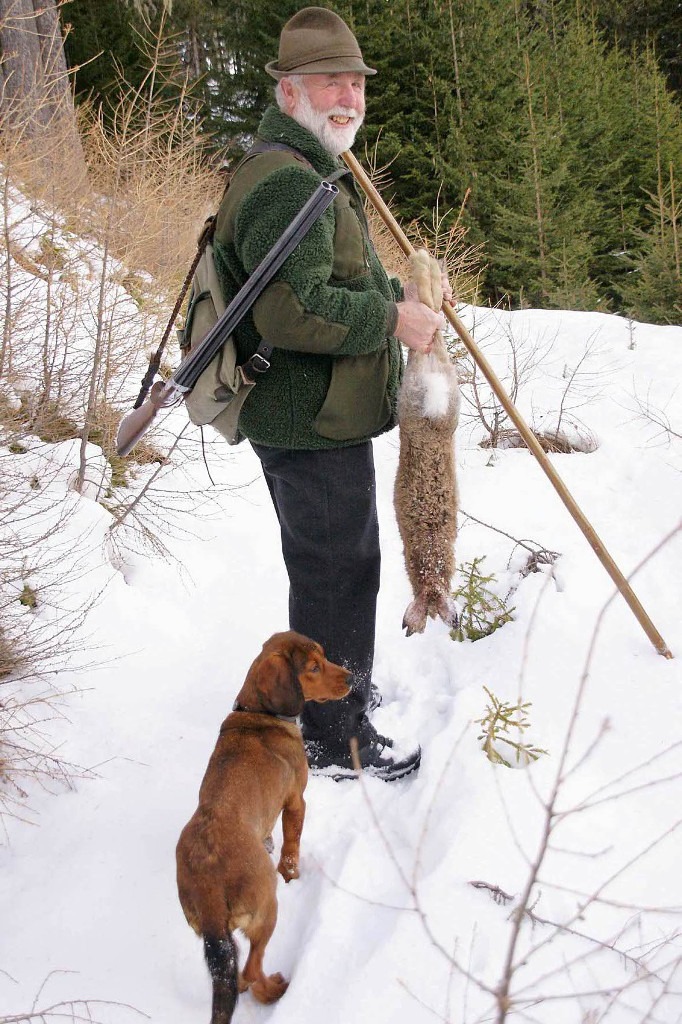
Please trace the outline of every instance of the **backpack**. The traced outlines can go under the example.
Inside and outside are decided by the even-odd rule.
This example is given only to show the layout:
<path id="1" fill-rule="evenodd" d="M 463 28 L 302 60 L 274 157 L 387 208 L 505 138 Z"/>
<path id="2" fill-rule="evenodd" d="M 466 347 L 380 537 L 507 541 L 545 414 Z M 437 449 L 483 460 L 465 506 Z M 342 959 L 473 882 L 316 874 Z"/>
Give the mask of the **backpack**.
<path id="1" fill-rule="evenodd" d="M 244 439 L 238 424 L 241 408 L 256 382 L 250 378 L 252 372 L 267 372 L 273 346 L 263 341 L 249 361 L 249 376 L 245 375 L 238 363 L 235 340 L 231 335 L 184 399 L 190 421 L 199 426 L 210 425 L 232 445 L 238 444 Z M 198 243 L 198 260 L 194 270 L 184 328 L 177 330 L 181 355 L 185 356 L 199 343 L 225 310 L 226 306 L 215 265 L 213 241 L 216 219 L 214 215 L 206 221 Z M 309 169 L 314 170 L 312 164 L 296 149 L 284 144 L 258 140 L 239 163 L 234 173 L 248 160 L 259 153 L 275 150 L 289 151 Z M 331 181 L 349 172 L 345 168 L 327 177 Z"/>
<path id="2" fill-rule="evenodd" d="M 254 383 L 246 380 L 239 368 L 234 338 L 231 334 L 220 351 L 201 375 L 192 389 L 185 397 L 184 402 L 191 422 L 198 426 L 210 425 L 233 446 L 244 440 L 238 428 L 239 412 Z M 183 358 L 202 340 L 226 308 L 214 260 L 213 236 L 215 229 L 215 216 L 206 221 L 199 243 L 201 253 L 193 275 L 184 327 L 177 330 L 179 346 Z"/>

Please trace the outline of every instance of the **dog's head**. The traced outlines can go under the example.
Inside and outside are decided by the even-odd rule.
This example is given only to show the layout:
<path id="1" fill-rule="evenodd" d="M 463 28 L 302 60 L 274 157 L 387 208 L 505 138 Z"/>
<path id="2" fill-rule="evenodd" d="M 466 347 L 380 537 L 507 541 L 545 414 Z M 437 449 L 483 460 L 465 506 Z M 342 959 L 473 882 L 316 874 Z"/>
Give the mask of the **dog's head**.
<path id="1" fill-rule="evenodd" d="M 240 705 L 251 710 L 258 710 L 273 714 L 295 717 L 301 713 L 305 701 L 312 700 L 320 702 L 344 698 L 349 692 L 348 682 L 351 672 L 327 660 L 320 645 L 306 637 L 293 631 L 273 635 L 265 644 L 261 652 L 252 665 L 237 700 Z"/>

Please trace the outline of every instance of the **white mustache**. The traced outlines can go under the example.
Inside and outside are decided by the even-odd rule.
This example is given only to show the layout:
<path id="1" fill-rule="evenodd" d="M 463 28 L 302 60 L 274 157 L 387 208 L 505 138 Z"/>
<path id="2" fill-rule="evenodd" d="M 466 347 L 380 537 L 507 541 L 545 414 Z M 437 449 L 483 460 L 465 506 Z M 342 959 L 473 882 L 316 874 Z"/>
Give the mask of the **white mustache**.
<path id="1" fill-rule="evenodd" d="M 354 108 L 349 108 L 337 107 L 327 112 L 327 117 L 338 116 L 347 117 L 354 120 L 360 117 L 359 112 Z"/>

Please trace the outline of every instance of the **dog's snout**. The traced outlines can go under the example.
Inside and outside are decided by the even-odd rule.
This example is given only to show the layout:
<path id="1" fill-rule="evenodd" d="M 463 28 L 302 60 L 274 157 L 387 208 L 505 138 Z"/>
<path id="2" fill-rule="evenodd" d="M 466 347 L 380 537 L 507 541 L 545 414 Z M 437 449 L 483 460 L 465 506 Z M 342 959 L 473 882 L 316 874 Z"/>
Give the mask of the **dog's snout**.
<path id="1" fill-rule="evenodd" d="M 324 659 L 318 665 L 319 671 L 306 677 L 300 677 L 303 688 L 305 699 L 320 702 L 331 700 L 338 700 L 347 696 L 351 689 L 350 684 L 352 673 L 344 667 Z"/>
<path id="2" fill-rule="evenodd" d="M 346 696 L 351 691 L 352 687 L 353 675 L 351 671 L 341 666 L 332 665 L 331 667 L 334 669 L 337 675 L 338 683 L 343 691 L 342 696 Z"/>
<path id="3" fill-rule="evenodd" d="M 343 670 L 343 674 L 339 681 L 340 698 L 348 695 L 351 691 L 350 681 L 352 677 L 352 674 L 346 670 Z"/>

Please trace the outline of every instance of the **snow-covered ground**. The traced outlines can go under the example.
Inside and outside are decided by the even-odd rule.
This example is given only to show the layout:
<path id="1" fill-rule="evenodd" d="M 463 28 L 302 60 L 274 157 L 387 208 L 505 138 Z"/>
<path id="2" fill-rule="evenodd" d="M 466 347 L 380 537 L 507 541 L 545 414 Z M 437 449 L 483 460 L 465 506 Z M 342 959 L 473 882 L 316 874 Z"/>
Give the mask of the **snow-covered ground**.
<path id="1" fill-rule="evenodd" d="M 484 431 L 465 404 L 457 441 L 462 514 L 457 547 L 458 565 L 482 557 L 496 594 L 514 608 L 512 621 L 479 642 L 454 643 L 442 623 L 430 622 L 424 635 L 405 638 L 400 623 L 410 595 L 391 503 L 398 447 L 395 431 L 375 442 L 383 558 L 375 673 L 384 700 L 374 719 L 382 732 L 423 745 L 422 770 L 401 783 L 309 781 L 300 880 L 279 887 L 279 919 L 265 965 L 292 980 L 281 1002 L 263 1008 L 248 993 L 240 998 L 234 1022 L 324 1024 L 467 1024 L 498 1019 L 494 994 L 512 963 L 510 1019 L 548 1024 L 671 1024 L 682 1019 L 682 888 L 679 851 L 682 664 L 682 533 L 676 532 L 633 578 L 634 589 L 676 658 L 660 657 L 620 595 L 610 603 L 612 582 L 528 450 L 481 448 Z M 219 439 L 206 445 L 212 485 L 192 437 L 155 489 L 156 526 L 169 556 L 151 556 L 126 528 L 111 533 L 112 515 L 99 503 L 68 490 L 78 445 L 40 446 L 11 458 L 19 493 L 39 498 L 60 527 L 32 551 L 32 564 L 58 561 L 29 577 L 39 601 L 35 609 L 18 606 L 17 615 L 58 622 L 61 612 L 95 599 L 68 665 L 35 689 L 63 691 L 62 718 L 42 724 L 46 744 L 88 772 L 68 786 L 29 787 L 24 818 L 5 818 L 6 842 L 0 853 L 0 1022 L 62 1003 L 61 1018 L 117 1024 L 146 1018 L 162 1024 L 193 1024 L 210 1016 L 210 986 L 200 944 L 184 920 L 175 891 L 174 846 L 189 815 L 219 727 L 264 639 L 287 626 L 287 589 L 274 513 L 249 445 L 230 450 Z M 523 368 L 518 405 L 538 429 L 557 428 L 588 450 L 549 456 L 623 572 L 630 574 L 679 524 L 682 510 L 682 328 L 652 327 L 601 314 L 528 311 L 509 314 L 465 308 L 462 315 L 506 382 L 511 351 Z M 489 763 L 477 738 L 488 699 L 484 686 L 502 700 L 531 702 L 526 740 L 549 752 L 521 771 Z M 527 886 L 548 822 L 546 805 L 561 773 L 549 840 L 513 951 L 514 901 Z M 559 553 L 554 566 L 523 574 L 529 552 L 509 537 Z M 185 421 L 176 409 L 165 422 L 175 432 Z M 0 687 L 0 699 L 14 690 L 10 679 Z"/>

